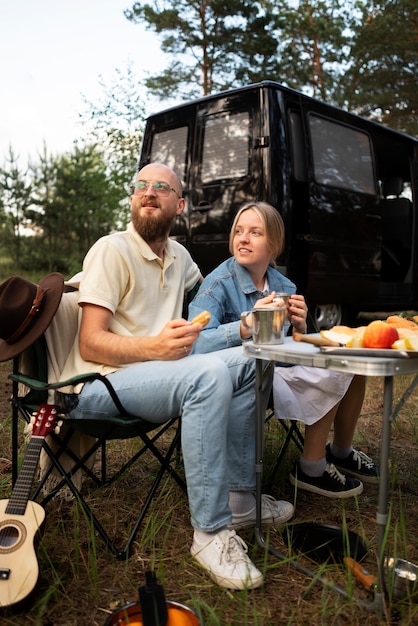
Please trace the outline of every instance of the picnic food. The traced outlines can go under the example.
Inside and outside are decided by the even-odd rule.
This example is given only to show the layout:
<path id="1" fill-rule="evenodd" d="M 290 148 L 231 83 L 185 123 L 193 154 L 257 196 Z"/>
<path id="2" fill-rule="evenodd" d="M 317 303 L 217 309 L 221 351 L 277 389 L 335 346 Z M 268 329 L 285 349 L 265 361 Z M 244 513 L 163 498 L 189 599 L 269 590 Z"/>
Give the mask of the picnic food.
<path id="1" fill-rule="evenodd" d="M 375 320 L 370 323 L 366 328 L 363 335 L 363 347 L 368 348 L 381 348 L 386 349 L 391 347 L 399 338 L 399 334 L 395 327 L 383 321 Z"/>
<path id="2" fill-rule="evenodd" d="M 416 316 L 409 318 L 405 316 L 399 315 L 392 315 L 387 318 L 387 323 L 392 326 L 396 328 L 405 328 L 413 330 L 418 330 L 418 316 Z"/>
<path id="3" fill-rule="evenodd" d="M 391 315 L 385 321 L 381 320 L 376 320 L 371 322 L 366 326 L 355 328 L 340 325 L 328 330 L 321 331 L 322 336 L 338 342 L 348 348 L 365 348 L 382 349 L 409 350 L 418 350 L 418 316 L 410 317 L 403 314 L 399 315 Z"/>
<path id="4" fill-rule="evenodd" d="M 201 312 L 192 320 L 192 324 L 198 323 L 204 327 L 208 324 L 211 318 L 211 314 L 206 310 L 205 310 Z"/>

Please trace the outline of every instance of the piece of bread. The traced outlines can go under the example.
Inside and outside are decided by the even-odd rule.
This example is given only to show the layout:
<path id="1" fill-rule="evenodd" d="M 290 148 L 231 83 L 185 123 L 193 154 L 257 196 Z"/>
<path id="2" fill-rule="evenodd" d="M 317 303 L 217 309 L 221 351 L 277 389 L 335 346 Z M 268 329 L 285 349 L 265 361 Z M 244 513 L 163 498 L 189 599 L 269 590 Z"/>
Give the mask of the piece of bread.
<path id="1" fill-rule="evenodd" d="M 199 324 L 203 327 L 205 327 L 209 322 L 211 318 L 211 314 L 207 311 L 205 310 L 201 312 L 192 320 L 192 324 L 198 323 Z"/>
<path id="2" fill-rule="evenodd" d="M 365 327 L 352 328 L 347 326 L 341 325 L 336 325 L 338 326 L 334 326 L 331 330 L 336 333 L 345 334 L 345 335 L 354 336 L 358 334 L 363 331 Z"/>
<path id="3" fill-rule="evenodd" d="M 406 318 L 396 315 L 392 315 L 387 318 L 386 322 L 397 329 L 402 328 L 406 328 L 414 330 L 418 330 L 418 324 Z"/>

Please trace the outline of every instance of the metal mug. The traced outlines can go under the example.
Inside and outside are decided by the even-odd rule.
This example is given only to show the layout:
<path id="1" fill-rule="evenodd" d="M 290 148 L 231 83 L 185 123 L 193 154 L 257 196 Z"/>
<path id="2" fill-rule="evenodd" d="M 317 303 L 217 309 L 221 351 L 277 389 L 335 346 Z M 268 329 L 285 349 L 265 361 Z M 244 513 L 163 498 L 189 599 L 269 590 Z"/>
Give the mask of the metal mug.
<path id="1" fill-rule="evenodd" d="M 276 306 L 283 307 L 287 308 L 288 302 L 291 294 L 282 292 L 277 292 L 273 300 L 273 302 Z"/>
<path id="2" fill-rule="evenodd" d="M 282 307 L 263 306 L 241 314 L 241 320 L 243 324 L 252 334 L 254 344 L 282 344 L 284 341 L 284 330 L 286 309 Z M 252 324 L 249 326 L 246 319 L 251 312 L 252 316 Z"/>
<path id="3" fill-rule="evenodd" d="M 400 558 L 392 557 L 385 557 L 384 562 L 384 567 L 386 575 L 386 581 L 392 590 L 392 598 L 395 600 L 403 600 L 413 596 L 415 601 L 417 600 L 418 584 L 418 565 Z"/>

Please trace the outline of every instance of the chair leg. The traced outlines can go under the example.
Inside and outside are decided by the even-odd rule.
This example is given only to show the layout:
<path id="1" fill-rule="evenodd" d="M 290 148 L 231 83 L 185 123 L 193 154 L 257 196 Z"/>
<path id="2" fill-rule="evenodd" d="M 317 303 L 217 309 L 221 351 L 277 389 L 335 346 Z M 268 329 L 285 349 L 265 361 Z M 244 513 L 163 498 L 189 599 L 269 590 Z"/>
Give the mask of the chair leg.
<path id="1" fill-rule="evenodd" d="M 291 442 L 292 442 L 296 445 L 300 452 L 303 452 L 304 440 L 303 436 L 299 429 L 297 421 L 291 421 L 283 419 L 278 419 L 279 422 L 286 432 L 285 438 L 281 446 L 275 461 L 273 468 L 269 474 L 267 488 L 271 489 L 278 470 L 287 451 Z"/>
<path id="2" fill-rule="evenodd" d="M 123 550 L 118 558 L 125 558 L 130 555 L 132 544 L 138 532 L 142 522 L 147 512 L 163 476 L 166 471 L 175 478 L 181 488 L 186 492 L 186 484 L 166 462 L 171 460 L 173 454 L 176 450 L 180 440 L 181 434 L 179 425 L 176 433 L 173 439 L 164 461 L 161 466 L 150 490 L 140 513 Z"/>
<path id="3" fill-rule="evenodd" d="M 95 478 L 96 483 L 109 485 L 116 481 L 142 454 L 148 450 L 158 459 L 160 466 L 137 519 L 127 541 L 123 547 L 116 546 L 102 525 L 94 514 L 79 490 L 71 479 L 74 474 L 83 467 L 86 460 L 91 456 L 92 450 L 96 450 L 107 442 L 98 440 L 95 444 L 82 459 L 78 459 L 70 471 L 65 470 L 60 460 L 61 452 L 69 453 L 65 447 L 60 451 L 54 453 L 46 439 L 43 443 L 46 452 L 51 461 L 51 465 L 33 495 L 33 500 L 39 495 L 50 471 L 55 467 L 62 479 L 52 492 L 42 499 L 41 504 L 44 505 L 51 500 L 54 496 L 63 486 L 67 485 L 73 495 L 82 507 L 87 519 L 89 519 L 111 553 L 119 560 L 124 560 L 131 555 L 132 545 L 138 533 L 144 518 L 147 513 L 165 472 L 169 473 L 183 490 L 186 491 L 186 484 L 171 465 L 171 460 L 178 447 L 181 434 L 181 428 L 179 424 L 165 457 L 154 443 L 171 424 L 168 424 L 150 439 L 144 432 L 139 435 L 145 445 L 117 472 L 105 483 Z M 63 442 L 65 446 L 69 442 Z"/>

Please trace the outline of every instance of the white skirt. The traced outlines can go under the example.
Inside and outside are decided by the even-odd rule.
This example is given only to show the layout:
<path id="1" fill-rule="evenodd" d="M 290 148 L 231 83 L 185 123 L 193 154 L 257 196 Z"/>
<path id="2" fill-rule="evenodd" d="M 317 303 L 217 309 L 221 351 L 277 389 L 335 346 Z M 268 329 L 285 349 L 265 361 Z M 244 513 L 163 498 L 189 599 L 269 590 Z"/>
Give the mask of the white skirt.
<path id="1" fill-rule="evenodd" d="M 273 394 L 275 414 L 277 418 L 303 421 L 307 425 L 313 424 L 323 417 L 340 401 L 345 394 L 354 376 L 343 372 L 332 371 L 315 367 L 297 365 L 289 367 L 276 366 L 274 371 Z"/>

